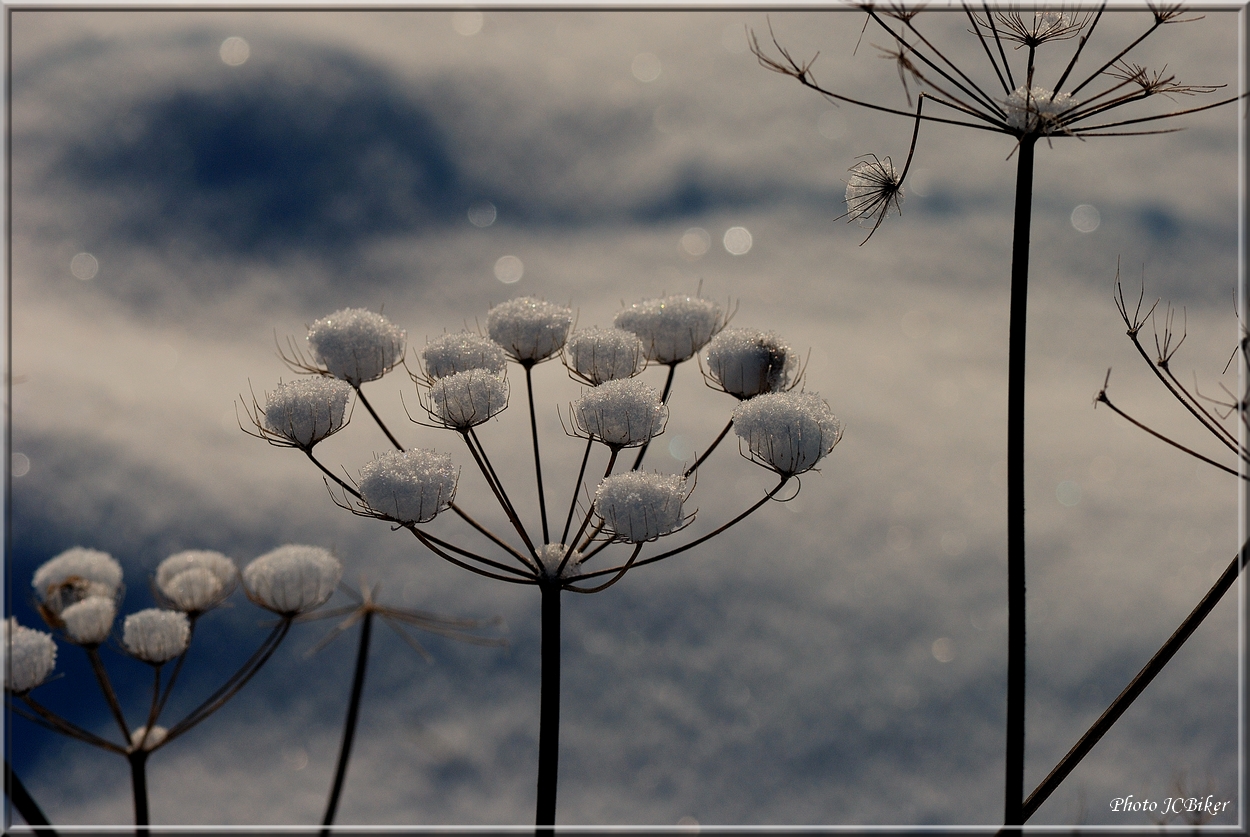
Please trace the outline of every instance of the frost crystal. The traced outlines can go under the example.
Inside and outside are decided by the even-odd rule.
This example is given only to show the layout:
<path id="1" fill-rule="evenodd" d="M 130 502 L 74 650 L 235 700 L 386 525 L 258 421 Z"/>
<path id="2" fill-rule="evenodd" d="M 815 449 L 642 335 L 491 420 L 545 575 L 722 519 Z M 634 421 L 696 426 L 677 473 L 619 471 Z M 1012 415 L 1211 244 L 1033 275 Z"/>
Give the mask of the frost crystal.
<path id="1" fill-rule="evenodd" d="M 265 429 L 291 445 L 305 449 L 309 448 L 342 428 L 345 422 L 346 406 L 352 392 L 351 386 L 343 381 L 323 378 L 302 378 L 288 383 L 279 384 L 276 390 L 266 395 L 266 406 L 263 412 Z"/>
<path id="2" fill-rule="evenodd" d="M 451 505 L 455 494 L 458 475 L 450 456 L 426 450 L 416 449 L 407 451 L 386 453 L 361 468 L 360 494 L 368 508 L 391 519 L 406 523 L 418 524 L 428 522 Z"/>
<path id="3" fill-rule="evenodd" d="M 538 549 L 538 558 L 546 574 L 554 577 L 569 547 L 565 544 L 546 544 Z M 558 577 L 565 578 L 575 578 L 579 573 L 579 566 L 584 559 L 581 552 L 575 550 L 569 557 Z"/>
<path id="4" fill-rule="evenodd" d="M 679 529 L 683 523 L 682 506 L 684 499 L 685 482 L 680 476 L 654 474 L 633 471 L 606 478 L 597 489 L 594 504 L 595 511 L 603 518 L 606 530 L 619 540 L 634 543 L 652 540 Z"/>
<path id="5" fill-rule="evenodd" d="M 695 354 L 725 326 L 725 319 L 720 307 L 711 301 L 689 296 L 671 296 L 636 303 L 618 313 L 613 321 L 616 327 L 634 333 L 642 342 L 647 360 L 668 364 L 686 360 Z"/>
<path id="6" fill-rule="evenodd" d="M 507 356 L 503 349 L 496 342 L 467 331 L 451 334 L 446 334 L 428 343 L 421 353 L 424 368 L 429 379 L 439 379 L 455 373 L 478 369 L 483 369 L 497 375 L 503 374 L 506 368 Z"/>
<path id="7" fill-rule="evenodd" d="M 119 564 L 106 552 L 80 547 L 72 547 L 46 562 L 37 569 L 33 577 L 32 584 L 46 611 L 56 617 L 68 606 L 91 596 L 115 598 L 122 581 L 122 570 Z"/>
<path id="8" fill-rule="evenodd" d="M 806 472 L 815 466 L 841 439 L 842 427 L 827 403 L 817 395 L 809 393 L 770 393 L 742 402 L 734 412 L 732 418 L 736 434 L 747 443 L 751 459 L 787 477 Z"/>
<path id="9" fill-rule="evenodd" d="M 490 309 L 487 320 L 488 333 L 491 339 L 502 347 L 509 357 L 520 363 L 537 363 L 557 353 L 565 343 L 574 317 L 571 309 L 531 297 L 522 297 L 505 302 Z"/>
<path id="10" fill-rule="evenodd" d="M 8 690 L 18 694 L 23 694 L 44 682 L 55 667 L 56 655 L 56 645 L 50 634 L 21 626 L 13 617 L 0 622 L 0 642 L 6 650 L 6 670 L 5 685 Z"/>
<path id="11" fill-rule="evenodd" d="M 310 327 L 307 339 L 314 358 L 334 377 L 345 381 L 354 386 L 380 378 L 400 361 L 404 353 L 406 334 L 382 315 L 360 308 L 347 308 L 315 321 Z"/>
<path id="12" fill-rule="evenodd" d="M 90 596 L 65 608 L 60 615 L 64 627 L 65 633 L 72 642 L 82 645 L 97 645 L 104 642 L 109 636 L 116 613 L 116 605 L 113 597 L 97 596 Z"/>
<path id="13" fill-rule="evenodd" d="M 630 378 L 642 371 L 645 365 L 645 353 L 641 342 L 634 333 L 617 328 L 606 329 L 592 328 L 576 332 L 570 337 L 565 347 L 565 364 L 574 376 L 595 387 L 608 381 Z"/>
<path id="14" fill-rule="evenodd" d="M 190 635 L 189 620 L 184 613 L 156 608 L 150 608 L 128 615 L 123 624 L 123 644 L 128 652 L 139 659 L 154 664 L 164 663 L 179 655 L 186 649 Z"/>
<path id="15" fill-rule="evenodd" d="M 144 750 L 152 750 L 161 744 L 167 736 L 167 728 L 158 725 L 154 725 L 149 733 L 146 726 L 141 726 L 131 732 L 131 748 L 137 749 L 142 741 Z"/>
<path id="16" fill-rule="evenodd" d="M 434 420 L 449 428 L 464 430 L 482 423 L 499 413 L 507 406 L 508 386 L 504 379 L 484 369 L 475 369 L 453 374 L 436 381 L 430 388 L 427 411 Z"/>
<path id="17" fill-rule="evenodd" d="M 638 379 L 610 381 L 590 390 L 570 406 L 570 414 L 577 433 L 615 447 L 630 447 L 643 444 L 663 431 L 666 419 L 666 408 L 653 388 Z"/>
<path id="18" fill-rule="evenodd" d="M 241 573 L 248 597 L 260 606 L 285 616 L 298 614 L 317 607 L 329 599 L 341 577 L 343 565 L 326 550 L 319 547 L 299 545 L 284 545 L 253 560 Z"/>
<path id="19" fill-rule="evenodd" d="M 203 550 L 188 550 L 171 555 L 158 566 L 156 574 L 156 584 L 163 596 L 178 610 L 197 613 L 211 609 L 227 597 L 233 590 L 238 578 L 238 571 L 233 561 L 219 552 Z"/>
<path id="20" fill-rule="evenodd" d="M 1061 114 L 1076 107 L 1079 103 L 1065 93 L 1054 93 L 1042 87 L 1034 87 L 1030 90 L 1024 86 L 1020 86 L 1008 96 L 1005 102 L 1007 110 L 1007 124 L 1016 130 L 1049 134 L 1062 129 L 1057 120 Z"/>
<path id="21" fill-rule="evenodd" d="M 732 328 L 723 331 L 712 340 L 708 348 L 708 367 L 711 377 L 724 391 L 741 399 L 746 399 L 765 393 L 783 391 L 793 385 L 799 360 L 791 348 L 775 334 L 746 329 Z"/>

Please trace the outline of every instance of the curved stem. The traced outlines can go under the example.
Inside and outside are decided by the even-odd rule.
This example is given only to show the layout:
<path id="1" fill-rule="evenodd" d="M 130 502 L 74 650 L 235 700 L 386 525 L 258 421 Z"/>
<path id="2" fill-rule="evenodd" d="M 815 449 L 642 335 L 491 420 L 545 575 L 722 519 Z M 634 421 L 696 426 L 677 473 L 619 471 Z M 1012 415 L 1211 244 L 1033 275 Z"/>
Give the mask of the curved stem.
<path id="1" fill-rule="evenodd" d="M 487 529 L 475 520 L 454 502 L 450 505 L 450 509 L 454 512 L 473 528 L 486 537 L 498 546 L 524 563 L 527 563 L 523 555 L 492 532 Z"/>
<path id="2" fill-rule="evenodd" d="M 303 449 L 306 455 L 322 472 L 340 486 L 344 490 L 359 500 L 363 498 L 357 489 L 349 485 L 320 462 L 312 453 L 311 449 Z"/>
<path id="3" fill-rule="evenodd" d="M 677 363 L 670 363 L 666 380 L 660 399 L 663 404 L 667 404 L 668 397 L 669 397 L 674 379 Z M 630 470 L 638 470 L 650 444 L 650 438 L 648 441 L 642 445 L 636 458 Z"/>
<path id="4" fill-rule="evenodd" d="M 189 617 L 189 632 L 187 645 L 177 659 L 168 681 L 155 709 L 155 714 L 149 724 L 149 728 L 163 710 L 169 698 L 175 683 L 184 663 L 194 636 L 195 627 L 198 615 Z"/>
<path id="5" fill-rule="evenodd" d="M 108 751 L 125 755 L 127 750 L 82 728 L 63 718 L 40 704 L 27 694 L 20 696 L 23 702 L 35 712 L 35 716 L 30 719 L 60 733 Z M 10 705 L 10 709 L 22 715 L 18 707 Z"/>
<path id="6" fill-rule="evenodd" d="M 683 473 L 683 478 L 689 477 L 711 454 L 725 437 L 733 425 L 732 416 L 729 421 L 705 452 L 697 458 L 695 462 Z"/>
<path id="7" fill-rule="evenodd" d="M 84 646 L 84 650 L 88 656 L 91 666 L 110 709 L 126 741 L 129 742 L 130 732 L 119 702 L 98 652 L 98 646 Z"/>
<path id="8" fill-rule="evenodd" d="M 537 558 L 537 552 L 531 540 L 487 458 L 484 450 L 479 450 L 480 444 L 471 428 L 460 432 L 474 459 L 512 525 L 524 542 L 532 557 Z"/>
<path id="9" fill-rule="evenodd" d="M 541 583 L 541 674 L 539 748 L 536 814 L 536 825 L 540 827 L 540 833 L 552 833 L 551 829 L 542 829 L 543 826 L 553 826 L 555 821 L 558 766 L 560 677 L 560 586 L 557 580 Z"/>
<path id="10" fill-rule="evenodd" d="M 566 584 L 565 588 L 577 593 L 588 594 L 599 592 L 610 587 L 619 581 L 623 576 L 635 563 L 636 559 L 645 542 L 639 542 L 636 546 L 630 557 L 615 576 L 607 582 L 592 588 L 580 588 L 570 584 Z"/>
<path id="11" fill-rule="evenodd" d="M 535 474 L 543 539 L 544 544 L 550 543 L 541 466 L 532 377 L 532 363 L 523 364 L 525 372 L 535 467 Z"/>
<path id="12" fill-rule="evenodd" d="M 566 549 L 561 561 L 555 573 L 557 579 L 563 570 L 574 551 L 573 545 L 579 540 L 589 525 L 594 515 L 594 507 L 593 502 L 588 509 L 585 517 L 579 529 Z M 618 456 L 620 448 L 612 446 L 608 463 L 605 469 L 604 480 L 610 475 Z"/>
<path id="13" fill-rule="evenodd" d="M 462 568 L 483 576 L 494 579 L 513 583 L 526 584 L 537 583 L 531 578 L 519 578 L 492 573 L 474 566 L 458 559 L 444 551 L 435 544 L 422 532 L 411 525 L 408 529 L 429 549 L 443 559 Z"/>
<path id="14" fill-rule="evenodd" d="M 394 447 L 401 452 L 405 450 L 403 447 L 389 430 L 364 395 L 359 385 L 354 386 L 358 399 L 365 407 L 376 423 Z"/>
<path id="15" fill-rule="evenodd" d="M 364 684 L 374 611 L 367 608 L 362 619 L 361 633 L 347 713 L 335 774 L 322 823 L 324 827 L 321 834 L 329 835 L 329 826 L 333 823 L 344 781 L 358 719 L 359 709 Z"/>
<path id="16" fill-rule="evenodd" d="M 12 769 L 6 757 L 4 763 L 4 788 L 12 804 L 28 825 L 32 826 L 36 834 L 55 837 L 56 832 L 49 827 L 50 823 L 47 817 Z"/>
<path id="17" fill-rule="evenodd" d="M 1130 416 L 1112 403 L 1106 394 L 1105 388 L 1098 394 L 1096 402 L 1105 404 L 1114 412 L 1140 429 L 1168 444 L 1204 462 L 1233 475 L 1245 479 L 1250 479 L 1250 475 L 1244 475 L 1225 465 L 1209 458 L 1181 444 L 1158 432 Z"/>
<path id="18" fill-rule="evenodd" d="M 503 571 L 529 578 L 538 571 L 525 557 L 519 556 L 522 564 L 528 572 L 509 565 L 498 562 L 452 544 L 427 532 L 422 532 L 423 537 L 444 549 Z"/>

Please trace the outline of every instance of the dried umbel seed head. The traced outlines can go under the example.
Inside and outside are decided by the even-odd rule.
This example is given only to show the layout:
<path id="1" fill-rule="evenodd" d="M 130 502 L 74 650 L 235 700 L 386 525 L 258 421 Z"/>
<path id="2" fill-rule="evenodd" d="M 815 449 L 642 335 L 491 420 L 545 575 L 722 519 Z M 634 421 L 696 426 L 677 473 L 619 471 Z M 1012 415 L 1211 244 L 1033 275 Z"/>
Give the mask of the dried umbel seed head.
<path id="1" fill-rule="evenodd" d="M 634 333 L 642 342 L 646 358 L 657 363 L 670 364 L 687 360 L 703 348 L 725 325 L 725 317 L 720 307 L 711 301 L 695 297 L 677 295 L 635 303 L 617 314 L 613 322 L 616 327 Z"/>
<path id="2" fill-rule="evenodd" d="M 610 381 L 588 391 L 569 407 L 575 432 L 584 437 L 598 440 L 612 447 L 621 448 L 642 445 L 663 431 L 667 415 L 666 408 L 653 388 L 638 379 Z"/>
<path id="3" fill-rule="evenodd" d="M 436 381 L 431 385 L 428 396 L 427 411 L 433 420 L 445 427 L 464 431 L 484 422 L 501 412 L 508 404 L 508 386 L 506 380 L 484 369 L 476 369 L 450 375 Z"/>
<path id="4" fill-rule="evenodd" d="M 181 654 L 186 649 L 190 635 L 189 619 L 182 612 L 150 608 L 128 615 L 123 623 L 123 645 L 130 654 L 139 659 L 152 664 L 162 664 Z"/>
<path id="5" fill-rule="evenodd" d="M 31 582 L 39 599 L 44 617 L 55 627 L 60 627 L 59 616 L 66 607 L 92 596 L 115 599 L 121 586 L 122 570 L 118 562 L 105 552 L 81 547 L 72 547 L 46 562 L 37 569 Z"/>
<path id="6" fill-rule="evenodd" d="M 1024 86 L 1020 86 L 1008 96 L 1005 102 L 1007 110 L 1007 122 L 1010 127 L 1026 133 L 1039 133 L 1044 135 L 1062 131 L 1061 114 L 1076 107 L 1079 103 L 1066 93 L 1056 93 L 1041 87 L 1028 88 Z"/>
<path id="7" fill-rule="evenodd" d="M 733 413 L 734 432 L 747 444 L 749 458 L 785 477 L 797 475 L 812 469 L 842 438 L 842 426 L 825 401 L 813 393 L 770 393 L 742 402 Z"/>
<path id="8" fill-rule="evenodd" d="M 870 155 L 872 159 L 863 159 L 851 168 L 845 195 L 848 222 L 855 221 L 862 227 L 871 228 L 875 231 L 888 215 L 900 215 L 905 196 L 900 173 L 894 167 L 889 157 L 881 158 Z"/>
<path id="9" fill-rule="evenodd" d="M 420 449 L 386 453 L 361 468 L 360 494 L 366 506 L 378 514 L 402 523 L 417 524 L 428 522 L 451 505 L 456 491 L 458 474 L 450 456 Z"/>
<path id="10" fill-rule="evenodd" d="M 594 502 L 594 510 L 603 519 L 606 531 L 618 540 L 636 544 L 652 540 L 680 529 L 684 522 L 682 508 L 685 498 L 685 481 L 680 476 L 654 474 L 633 471 L 606 478 L 598 487 Z"/>
<path id="11" fill-rule="evenodd" d="M 565 365 L 573 376 L 595 387 L 608 381 L 632 378 L 645 368 L 646 357 L 642 343 L 634 333 L 617 328 L 606 329 L 592 328 L 576 332 L 569 338 L 564 351 Z"/>
<path id="12" fill-rule="evenodd" d="M 501 376 L 506 370 L 507 356 L 501 346 L 494 341 L 469 331 L 462 331 L 457 333 L 446 334 L 429 342 L 421 353 L 422 364 L 429 379 L 438 379 L 457 373 L 477 369 L 482 369 Z"/>
<path id="13" fill-rule="evenodd" d="M 495 306 L 488 312 L 487 325 L 490 338 L 502 347 L 509 357 L 522 364 L 532 364 L 549 358 L 564 346 L 574 317 L 571 309 L 531 297 L 521 297 Z"/>
<path id="14" fill-rule="evenodd" d="M 109 637 L 116 614 L 116 603 L 112 597 L 91 596 L 65 608 L 60 615 L 66 637 L 74 643 L 86 646 L 94 646 L 102 643 Z"/>
<path id="15" fill-rule="evenodd" d="M 352 386 L 341 380 L 322 378 L 302 378 L 286 383 L 279 384 L 276 390 L 266 394 L 266 405 L 263 411 L 263 427 L 267 438 L 306 450 L 341 429 L 345 425 L 346 408 L 352 392 Z"/>
<path id="16" fill-rule="evenodd" d="M 190 613 L 204 612 L 218 605 L 233 591 L 238 579 L 238 569 L 231 559 L 218 552 L 206 550 L 187 550 L 172 555 L 161 562 L 156 571 L 156 585 L 162 596 L 176 609 Z"/>
<path id="17" fill-rule="evenodd" d="M 262 607 L 284 616 L 291 616 L 314 609 L 329 599 L 342 576 L 342 564 L 327 551 L 321 547 L 299 545 L 284 545 L 253 560 L 242 572 L 242 579 L 249 599 Z"/>
<path id="18" fill-rule="evenodd" d="M 406 333 L 380 314 L 361 308 L 347 308 L 315 321 L 310 327 L 307 339 L 314 359 L 325 367 L 329 374 L 354 386 L 380 378 L 400 361 L 404 355 Z"/>
<path id="19" fill-rule="evenodd" d="M 565 562 L 565 555 L 569 548 L 566 544 L 546 544 L 538 549 L 538 558 L 545 574 L 550 577 L 555 577 L 558 570 L 560 578 L 574 578 L 578 576 L 580 565 L 584 558 L 581 552 L 574 550 Z M 563 570 L 559 569 L 562 562 L 564 562 Z"/>
<path id="20" fill-rule="evenodd" d="M 5 651 L 6 668 L 5 677 L 5 689 L 17 694 L 24 694 L 45 681 L 54 669 L 56 660 L 56 645 L 50 634 L 19 625 L 14 617 L 0 622 L 0 641 Z"/>
<path id="21" fill-rule="evenodd" d="M 162 743 L 166 737 L 168 732 L 166 728 L 155 724 L 149 732 L 147 726 L 141 726 L 131 732 L 130 742 L 132 750 L 137 750 L 142 746 L 143 750 L 153 750 Z"/>
<path id="22" fill-rule="evenodd" d="M 747 399 L 764 393 L 785 391 L 794 385 L 799 360 L 793 350 L 774 333 L 737 328 L 727 328 L 709 343 L 707 359 L 710 377 L 720 389 L 740 399 Z"/>

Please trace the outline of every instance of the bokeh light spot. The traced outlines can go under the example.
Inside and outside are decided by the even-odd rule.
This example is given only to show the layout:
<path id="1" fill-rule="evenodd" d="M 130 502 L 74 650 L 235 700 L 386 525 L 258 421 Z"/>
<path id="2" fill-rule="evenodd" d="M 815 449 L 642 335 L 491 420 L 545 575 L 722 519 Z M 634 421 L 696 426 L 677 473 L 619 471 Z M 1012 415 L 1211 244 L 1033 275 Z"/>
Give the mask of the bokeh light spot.
<path id="1" fill-rule="evenodd" d="M 631 72 L 636 79 L 645 83 L 649 83 L 658 79 L 661 73 L 661 63 L 658 57 L 650 53 L 642 53 L 635 56 L 631 64 Z"/>
<path id="2" fill-rule="evenodd" d="M 753 241 L 751 233 L 744 227 L 730 227 L 723 236 L 723 245 L 727 252 L 735 256 L 744 255 L 752 249 Z"/>
<path id="3" fill-rule="evenodd" d="M 82 252 L 74 256 L 71 261 L 70 266 L 71 273 L 80 280 L 85 281 L 93 279 L 97 274 L 99 270 L 99 261 L 90 253 Z"/>
<path id="4" fill-rule="evenodd" d="M 932 653 L 935 659 L 942 663 L 947 663 L 953 660 L 955 656 L 954 643 L 949 637 L 942 637 L 933 642 L 932 649 Z"/>
<path id="5" fill-rule="evenodd" d="M 669 452 L 673 459 L 683 462 L 693 458 L 694 449 L 692 445 L 686 437 L 679 435 L 672 438 L 669 442 L 668 447 Z"/>
<path id="6" fill-rule="evenodd" d="M 13 452 L 11 456 L 11 473 L 14 478 L 25 476 L 30 471 L 30 460 L 25 454 L 18 452 Z"/>
<path id="7" fill-rule="evenodd" d="M 1081 489 L 1078 483 L 1070 480 L 1066 480 L 1059 483 L 1056 490 L 1056 495 L 1059 502 L 1063 505 L 1069 507 L 1075 506 L 1079 503 L 1081 496 Z"/>
<path id="8" fill-rule="evenodd" d="M 466 37 L 478 34 L 482 29 L 484 22 L 484 14 L 478 11 L 459 11 L 452 14 L 452 27 L 459 34 Z"/>
<path id="9" fill-rule="evenodd" d="M 229 66 L 240 66 L 248 61 L 250 54 L 250 47 L 247 41 L 241 37 L 232 36 L 225 39 L 220 46 L 219 53 L 221 60 Z"/>
<path id="10" fill-rule="evenodd" d="M 696 258 L 700 257 L 707 252 L 711 244 L 711 237 L 705 229 L 695 227 L 687 230 L 680 239 L 681 250 L 688 256 Z"/>
<path id="11" fill-rule="evenodd" d="M 506 255 L 497 260 L 494 266 L 494 274 L 499 281 L 505 284 L 514 284 L 522 278 L 524 270 L 523 262 L 518 257 L 511 255 Z"/>
<path id="12" fill-rule="evenodd" d="M 1088 204 L 1083 204 L 1075 207 L 1071 214 L 1070 220 L 1073 228 L 1082 233 L 1089 233 L 1095 231 L 1100 225 L 1101 217 L 1097 208 Z"/>
<path id="13" fill-rule="evenodd" d="M 488 201 L 483 201 L 474 204 L 470 207 L 467 214 L 470 222 L 475 226 L 481 228 L 485 228 L 491 226 L 495 221 L 497 217 L 497 210 L 494 204 Z"/>

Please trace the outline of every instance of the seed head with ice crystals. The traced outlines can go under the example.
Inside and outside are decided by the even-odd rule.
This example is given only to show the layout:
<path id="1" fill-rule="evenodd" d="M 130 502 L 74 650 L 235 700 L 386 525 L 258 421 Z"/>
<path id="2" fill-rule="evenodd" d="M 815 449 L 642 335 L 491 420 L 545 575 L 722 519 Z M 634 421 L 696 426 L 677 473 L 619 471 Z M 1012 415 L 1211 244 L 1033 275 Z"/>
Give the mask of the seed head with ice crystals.
<path id="1" fill-rule="evenodd" d="M 764 393 L 786 391 L 797 382 L 798 358 L 794 351 L 774 333 L 742 328 L 727 328 L 715 337 L 708 346 L 708 368 L 711 381 L 722 390 L 740 399 L 747 399 Z"/>
<path id="2" fill-rule="evenodd" d="M 66 636 L 71 642 L 86 646 L 94 646 L 103 643 L 110 635 L 116 615 L 116 602 L 112 597 L 98 596 L 90 596 L 65 608 L 60 615 Z"/>
<path id="3" fill-rule="evenodd" d="M 307 340 L 314 359 L 323 366 L 328 374 L 357 387 L 364 382 L 379 379 L 402 359 L 405 348 L 406 333 L 380 314 L 361 308 L 346 308 L 317 320 L 310 326 Z"/>
<path id="4" fill-rule="evenodd" d="M 474 369 L 463 372 L 459 372 L 437 380 L 430 386 L 426 410 L 433 421 L 446 428 L 463 431 L 485 422 L 506 408 L 508 401 L 508 386 L 505 379 L 484 369 Z"/>
<path id="5" fill-rule="evenodd" d="M 429 342 L 421 352 L 422 363 L 428 379 L 432 380 L 475 369 L 482 369 L 501 376 L 506 370 L 507 355 L 498 343 L 469 331 L 462 331 L 444 335 Z"/>
<path id="6" fill-rule="evenodd" d="M 487 319 L 488 332 L 491 339 L 502 347 L 508 357 L 521 364 L 533 364 L 551 357 L 565 345 L 573 319 L 572 309 L 531 297 L 520 297 L 490 308 Z"/>
<path id="7" fill-rule="evenodd" d="M 703 348 L 726 325 L 726 318 L 722 310 L 716 303 L 695 297 L 677 295 L 647 300 L 634 304 L 616 314 L 614 326 L 633 333 L 642 341 L 646 358 L 657 363 L 672 364 L 687 360 Z"/>
<path id="8" fill-rule="evenodd" d="M 636 379 L 608 381 L 588 391 L 571 405 L 570 412 L 576 435 L 598 440 L 612 447 L 621 448 L 642 445 L 663 431 L 667 416 L 667 409 L 654 389 L 644 382 Z"/>
<path id="9" fill-rule="evenodd" d="M 409 524 L 426 523 L 450 506 L 455 496 L 458 474 L 450 456 L 427 450 L 416 449 L 400 452 L 388 452 L 362 467 L 359 487 L 362 500 L 370 510 L 385 518 Z"/>
<path id="10" fill-rule="evenodd" d="M 208 550 L 186 550 L 170 556 L 158 565 L 156 576 L 157 589 L 167 602 L 175 608 L 188 613 L 201 613 L 218 605 L 233 591 L 239 575 L 237 567 L 231 559 L 219 552 Z"/>
<path id="11" fill-rule="evenodd" d="M 92 596 L 115 599 L 121 587 L 122 571 L 120 564 L 105 552 L 81 547 L 72 547 L 41 565 L 34 574 L 32 584 L 39 599 L 45 617 L 53 627 L 60 627 L 59 616 L 68 606 Z"/>
<path id="12" fill-rule="evenodd" d="M 685 522 L 682 508 L 686 495 L 684 478 L 674 475 L 650 474 L 638 471 L 632 471 L 607 477 L 599 484 L 594 501 L 594 510 L 604 520 L 605 530 L 617 540 L 632 543 L 650 541 L 680 529 Z"/>
<path id="13" fill-rule="evenodd" d="M 747 444 L 749 458 L 785 477 L 791 477 L 811 470 L 842 438 L 842 426 L 826 401 L 812 393 L 770 393 L 742 402 L 733 413 L 734 432 Z"/>
<path id="14" fill-rule="evenodd" d="M 15 694 L 24 694 L 44 682 L 55 667 L 57 648 L 50 634 L 19 625 L 13 617 L 0 622 L 0 641 L 3 645 L 6 659 L 5 688 Z"/>
<path id="15" fill-rule="evenodd" d="M 352 393 L 352 385 L 340 380 L 321 378 L 302 378 L 286 383 L 279 384 L 276 390 L 266 394 L 266 405 L 262 413 L 263 421 L 255 423 L 263 437 L 277 445 L 295 447 L 306 450 L 338 431 L 346 424 L 347 403 Z"/>
<path id="16" fill-rule="evenodd" d="M 139 659 L 152 664 L 162 664 L 181 654 L 186 649 L 190 635 L 189 621 L 186 615 L 180 612 L 154 608 L 150 608 L 128 615 L 123 623 L 123 645 L 130 654 Z"/>
<path id="17" fill-rule="evenodd" d="M 640 373 L 645 366 L 645 352 L 641 341 L 636 334 L 619 328 L 601 329 L 596 327 L 575 332 L 568 340 L 564 350 L 565 364 L 572 376 L 592 386 L 598 386 L 609 381 L 630 378 Z"/>
<path id="18" fill-rule="evenodd" d="M 289 544 L 271 551 L 255 559 L 243 569 L 242 578 L 247 595 L 255 604 L 283 616 L 292 616 L 314 609 L 329 600 L 342 576 L 342 565 L 329 551 L 319 547 Z"/>

